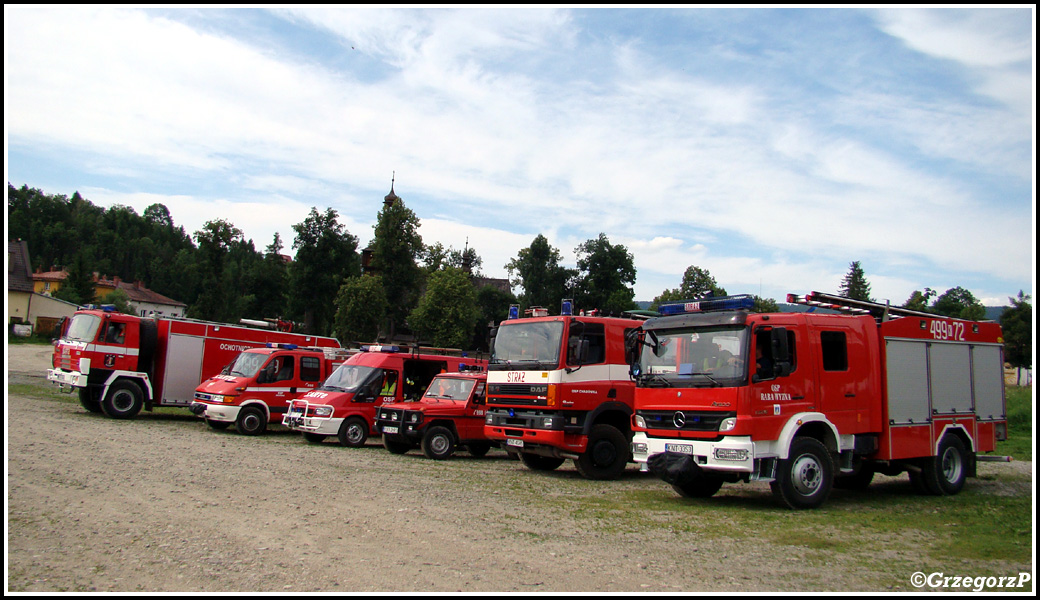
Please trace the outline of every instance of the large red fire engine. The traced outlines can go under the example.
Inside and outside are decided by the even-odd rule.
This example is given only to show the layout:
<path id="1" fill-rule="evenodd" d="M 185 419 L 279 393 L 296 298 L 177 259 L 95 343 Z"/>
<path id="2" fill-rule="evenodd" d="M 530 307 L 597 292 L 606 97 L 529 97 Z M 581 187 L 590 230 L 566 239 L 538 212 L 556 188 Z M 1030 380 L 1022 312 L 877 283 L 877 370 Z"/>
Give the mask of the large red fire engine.
<path id="1" fill-rule="evenodd" d="M 341 348 L 301 347 L 294 344 L 269 343 L 263 348 L 252 348 L 244 351 L 219 373 L 203 382 L 196 388 L 190 409 L 192 413 L 204 419 L 212 429 L 223 430 L 234 424 L 239 433 L 247 435 L 261 435 L 270 423 L 281 423 L 290 401 L 318 387 L 333 371 L 349 357 L 350 351 Z"/>
<path id="2" fill-rule="evenodd" d="M 290 402 L 283 424 L 290 428 L 301 432 L 308 441 L 319 442 L 330 436 L 336 436 L 342 446 L 363 447 L 369 436 L 379 434 L 373 427 L 377 406 L 398 402 L 418 400 L 435 376 L 443 372 L 460 371 L 462 366 L 486 365 L 486 360 L 454 355 L 463 352 L 440 349 L 414 347 L 410 350 L 394 345 L 361 346 L 361 352 L 353 355 L 330 375 L 320 387 Z"/>
<path id="3" fill-rule="evenodd" d="M 1007 460 L 979 454 L 994 451 L 997 440 L 1007 439 L 1001 329 L 996 323 L 963 321 L 815 292 L 804 297 L 788 296 L 789 303 L 834 309 L 838 313 L 751 313 L 752 297 L 735 296 L 661 306 L 662 316 L 644 322 L 639 337 L 641 351 L 630 369 L 637 382 L 633 447 L 634 458 L 686 497 L 711 497 L 724 482 L 769 481 L 774 495 L 792 508 L 813 508 L 823 504 L 833 487 L 866 488 L 876 472 L 893 475 L 906 471 L 918 491 L 937 495 L 958 493 L 975 470 L 976 460 Z"/>
<path id="4" fill-rule="evenodd" d="M 46 375 L 64 391 L 78 390 L 81 404 L 90 412 L 101 412 L 113 418 L 132 418 L 143 408 L 150 411 L 156 406 L 189 407 L 199 382 L 218 372 L 244 350 L 271 342 L 298 343 L 302 345 L 340 347 L 336 339 L 185 319 L 137 317 L 103 308 L 76 311 L 55 348 L 51 368 Z"/>
<path id="5" fill-rule="evenodd" d="M 572 303 L 564 300 L 560 316 L 548 316 L 545 308 L 529 308 L 530 318 L 519 318 L 518 306 L 510 307 L 510 318 L 500 324 L 496 335 L 488 376 L 488 407 L 484 433 L 531 469 L 547 471 L 557 469 L 566 459 L 572 459 L 579 473 L 588 479 L 617 479 L 630 461 L 630 448 L 634 385 L 628 374 L 625 348 L 625 334 L 636 331 L 641 320 L 572 314 Z"/>
<path id="6" fill-rule="evenodd" d="M 427 458 L 441 460 L 450 458 L 458 446 L 464 446 L 475 457 L 483 457 L 493 446 L 484 435 L 484 418 L 486 406 L 486 372 L 480 367 L 458 373 L 444 373 L 434 378 L 423 397 L 417 402 L 385 404 L 377 410 L 375 427 L 382 435 L 384 447 L 392 453 L 402 454 L 419 445 Z"/>

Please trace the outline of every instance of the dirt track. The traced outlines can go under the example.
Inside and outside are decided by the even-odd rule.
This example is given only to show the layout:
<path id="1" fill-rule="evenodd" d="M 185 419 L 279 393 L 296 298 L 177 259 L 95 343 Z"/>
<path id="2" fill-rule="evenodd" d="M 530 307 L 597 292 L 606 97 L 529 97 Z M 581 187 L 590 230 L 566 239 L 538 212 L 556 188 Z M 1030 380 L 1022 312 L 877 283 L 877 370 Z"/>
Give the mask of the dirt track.
<path id="1" fill-rule="evenodd" d="M 777 507 L 762 483 L 724 488 L 716 505 L 681 500 L 663 483 L 630 467 L 620 482 L 591 482 L 581 479 L 570 463 L 550 474 L 532 472 L 495 449 L 483 460 L 461 454 L 446 462 L 430 461 L 415 452 L 394 456 L 372 441 L 363 450 L 311 444 L 285 430 L 257 438 L 212 431 L 186 412 L 177 416 L 143 413 L 132 421 L 117 421 L 84 411 L 75 400 L 7 394 L 8 591 L 331 592 L 644 592 L 913 590 L 904 582 L 922 559 L 893 532 L 888 558 L 880 562 L 856 550 L 821 557 L 819 551 L 741 529 L 732 515 L 749 514 L 796 524 L 795 513 Z M 48 346 L 8 346 L 8 382 L 45 386 Z M 972 484 L 1028 493 L 1031 482 L 1018 473 L 1010 487 L 998 480 Z M 1031 473 L 1031 463 L 993 466 Z M 900 493 L 909 487 L 905 480 L 883 483 Z M 632 499 L 651 507 L 644 513 L 629 510 Z M 1032 566 L 1007 564 L 999 567 L 1017 572 Z M 907 572 L 889 573 L 895 564 Z"/>

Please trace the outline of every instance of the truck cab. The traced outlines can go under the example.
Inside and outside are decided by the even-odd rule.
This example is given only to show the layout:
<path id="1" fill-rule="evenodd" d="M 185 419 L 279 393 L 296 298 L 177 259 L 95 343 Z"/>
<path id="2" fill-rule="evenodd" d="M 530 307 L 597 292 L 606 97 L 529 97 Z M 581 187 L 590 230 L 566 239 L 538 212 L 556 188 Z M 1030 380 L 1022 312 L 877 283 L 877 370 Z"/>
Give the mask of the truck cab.
<path id="1" fill-rule="evenodd" d="M 305 348 L 290 344 L 268 343 L 267 347 L 249 349 L 242 352 L 220 373 L 201 383 L 196 389 L 190 409 L 193 414 L 204 419 L 211 428 L 223 430 L 234 424 L 239 433 L 247 435 L 261 435 L 269 424 L 280 424 L 291 400 L 316 388 L 348 357 L 345 350 L 330 348 Z"/>
<path id="2" fill-rule="evenodd" d="M 402 454 L 419 445 L 427 458 L 441 460 L 449 458 L 459 446 L 465 446 L 474 457 L 483 457 L 492 446 L 484 434 L 484 417 L 486 409 L 486 372 L 468 370 L 460 373 L 445 373 L 434 378 L 423 397 L 417 402 L 385 404 L 376 411 L 375 429 L 382 435 L 384 447 L 392 453 Z"/>
<path id="3" fill-rule="evenodd" d="M 366 345 L 339 367 L 318 388 L 291 401 L 282 423 L 293 430 L 300 431 L 308 441 L 319 442 L 334 435 L 342 446 L 363 447 L 370 436 L 380 434 L 373 428 L 377 408 L 387 404 L 418 401 L 434 377 L 443 372 L 460 371 L 463 366 L 487 365 L 485 360 L 449 354 L 457 351 L 422 349 L 418 347 L 410 349 L 394 345 Z"/>

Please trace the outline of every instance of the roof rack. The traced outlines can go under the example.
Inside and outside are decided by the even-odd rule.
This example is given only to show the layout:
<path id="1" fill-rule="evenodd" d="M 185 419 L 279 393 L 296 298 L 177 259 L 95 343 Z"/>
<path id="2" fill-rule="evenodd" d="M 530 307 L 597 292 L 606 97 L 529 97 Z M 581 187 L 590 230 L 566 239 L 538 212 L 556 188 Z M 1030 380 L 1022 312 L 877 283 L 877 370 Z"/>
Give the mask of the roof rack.
<path id="1" fill-rule="evenodd" d="M 899 307 L 893 307 L 887 302 L 883 304 L 875 302 L 858 300 L 814 291 L 802 296 L 787 294 L 787 302 L 791 304 L 797 304 L 819 308 L 825 308 L 847 314 L 870 315 L 881 321 L 887 321 L 897 317 L 910 316 L 932 318 L 943 318 L 943 316 Z"/>

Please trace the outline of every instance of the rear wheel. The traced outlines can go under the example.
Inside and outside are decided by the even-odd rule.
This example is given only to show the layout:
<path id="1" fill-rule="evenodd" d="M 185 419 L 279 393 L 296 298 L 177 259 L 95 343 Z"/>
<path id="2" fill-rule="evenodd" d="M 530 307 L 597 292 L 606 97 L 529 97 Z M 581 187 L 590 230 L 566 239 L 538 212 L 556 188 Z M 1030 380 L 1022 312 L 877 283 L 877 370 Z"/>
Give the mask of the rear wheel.
<path id="1" fill-rule="evenodd" d="M 311 432 L 304 432 L 303 435 L 306 441 L 317 444 L 323 442 L 327 436 L 323 434 L 319 434 Z"/>
<path id="2" fill-rule="evenodd" d="M 476 442 L 467 444 L 467 449 L 472 456 L 478 458 L 484 457 L 489 451 L 491 447 L 491 444 L 487 442 Z"/>
<path id="3" fill-rule="evenodd" d="M 953 495 L 962 490 L 965 484 L 969 465 L 969 457 L 963 441 L 956 435 L 946 435 L 940 443 L 937 456 L 924 459 L 921 470 L 921 480 L 926 491 L 932 495 Z"/>
<path id="4" fill-rule="evenodd" d="M 267 424 L 267 418 L 264 412 L 260 408 L 253 406 L 248 406 L 240 410 L 236 423 L 236 428 L 241 434 L 254 436 L 264 434 Z"/>
<path id="5" fill-rule="evenodd" d="M 629 461 L 630 453 L 628 441 L 624 433 L 612 426 L 601 424 L 593 427 L 590 433 L 586 450 L 575 462 L 577 469 L 582 476 L 588 479 L 599 480 L 611 480 L 619 478 Z"/>
<path id="6" fill-rule="evenodd" d="M 847 490 L 862 491 L 868 488 L 875 474 L 875 472 L 872 466 L 863 465 L 858 472 L 851 475 L 840 476 L 835 478 L 834 483 L 834 488 Z"/>
<path id="7" fill-rule="evenodd" d="M 453 454 L 456 444 L 454 435 L 448 428 L 441 426 L 435 426 L 427 430 L 422 439 L 422 449 L 425 456 L 430 459 L 443 460 L 448 458 Z"/>
<path id="8" fill-rule="evenodd" d="M 101 413 L 103 412 L 100 399 L 100 388 L 88 387 L 79 388 L 78 392 L 80 404 L 87 410 L 94 413 Z"/>
<path id="9" fill-rule="evenodd" d="M 207 425 L 212 429 L 220 431 L 228 429 L 232 423 L 228 421 L 216 421 L 212 419 L 206 419 Z"/>
<path id="10" fill-rule="evenodd" d="M 353 417 L 345 420 L 341 426 L 338 433 L 338 438 L 341 445 L 348 447 L 363 447 L 367 440 L 369 432 L 366 424 L 360 417 Z"/>
<path id="11" fill-rule="evenodd" d="M 787 459 L 779 461 L 776 479 L 771 486 L 775 495 L 790 507 L 797 509 L 815 508 L 823 504 L 830 492 L 833 484 L 833 462 L 829 453 L 824 445 L 816 439 L 807 437 L 799 437 L 794 439 Z"/>
<path id="12" fill-rule="evenodd" d="M 385 449 L 394 454 L 404 454 L 412 448 L 412 443 L 408 441 L 403 441 L 398 439 L 394 439 L 391 437 L 384 434 L 383 439 L 383 444 Z"/>
<path id="13" fill-rule="evenodd" d="M 561 458 L 548 457 L 527 453 L 520 453 L 520 460 L 530 469 L 541 471 L 552 471 L 562 465 L 565 459 Z"/>
<path id="14" fill-rule="evenodd" d="M 143 393 L 139 385 L 131 380 L 120 380 L 112 384 L 105 398 L 101 403 L 102 410 L 108 417 L 119 419 L 128 419 L 137 415 L 143 407 Z"/>

